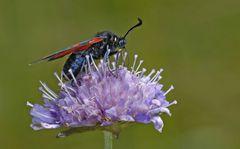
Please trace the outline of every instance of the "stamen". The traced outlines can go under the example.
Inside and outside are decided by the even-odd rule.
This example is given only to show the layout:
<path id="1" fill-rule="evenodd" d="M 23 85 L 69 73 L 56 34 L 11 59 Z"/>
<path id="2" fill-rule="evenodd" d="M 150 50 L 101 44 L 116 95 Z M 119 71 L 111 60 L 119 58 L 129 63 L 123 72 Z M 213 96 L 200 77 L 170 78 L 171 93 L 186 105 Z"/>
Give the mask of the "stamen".
<path id="1" fill-rule="evenodd" d="M 53 100 L 52 97 L 46 96 L 48 95 L 43 94 L 42 97 L 50 100 Z"/>
<path id="2" fill-rule="evenodd" d="M 125 64 L 126 59 L 128 54 L 127 52 L 124 52 L 124 54 L 122 58 L 123 58 L 122 61 L 122 66 L 126 65 Z"/>
<path id="3" fill-rule="evenodd" d="M 117 54 L 114 55 L 114 59 L 116 62 L 117 58 Z"/>
<path id="4" fill-rule="evenodd" d="M 63 77 L 64 76 L 65 79 L 67 79 L 67 81 L 70 81 L 69 77 L 62 71 L 61 73 Z"/>
<path id="5" fill-rule="evenodd" d="M 89 55 L 86 55 L 86 60 L 87 58 L 88 67 L 91 74 L 92 72 L 90 63 L 89 56 Z"/>
<path id="6" fill-rule="evenodd" d="M 116 63 L 114 62 L 112 62 L 113 70 L 116 70 Z"/>
<path id="7" fill-rule="evenodd" d="M 160 76 L 160 74 L 152 80 L 152 82 L 156 82 L 156 80 L 158 80 Z"/>
<path id="8" fill-rule="evenodd" d="M 103 59 L 101 59 L 100 62 L 100 64 L 103 64 Z"/>
<path id="9" fill-rule="evenodd" d="M 89 64 L 85 64 L 84 66 L 85 72 L 86 75 L 88 72 L 88 66 L 87 65 Z"/>
<path id="10" fill-rule="evenodd" d="M 135 72 L 136 76 L 140 77 L 139 76 L 139 74 L 143 72 L 141 71 L 137 71 L 139 72 Z"/>
<path id="11" fill-rule="evenodd" d="M 114 60 L 116 63 L 116 65 L 119 61 L 119 57 L 121 56 L 121 53 L 118 53 L 114 55 Z"/>
<path id="12" fill-rule="evenodd" d="M 156 75 L 149 81 L 151 82 L 155 82 L 159 77 L 161 73 L 162 71 L 163 73 L 163 69 L 159 69 L 161 70 L 157 71 Z"/>
<path id="13" fill-rule="evenodd" d="M 59 77 L 57 73 L 55 72 L 54 74 L 56 78 L 57 78 L 60 83 L 61 87 L 65 86 L 64 85 L 64 83 L 62 81 Z"/>
<path id="14" fill-rule="evenodd" d="M 161 68 L 159 71 L 161 72 L 159 73 L 161 73 L 165 70 Z"/>
<path id="15" fill-rule="evenodd" d="M 136 73 L 139 69 L 140 68 L 142 63 L 143 63 L 143 60 L 140 60 L 139 64 L 136 69 L 135 72 Z"/>
<path id="16" fill-rule="evenodd" d="M 96 64 L 92 56 L 92 54 L 90 54 L 90 57 L 93 64 L 96 70 L 99 71 L 97 66 L 96 65 Z"/>
<path id="17" fill-rule="evenodd" d="M 150 73 L 148 74 L 147 78 L 150 78 L 153 73 L 155 73 L 155 69 L 152 69 Z"/>
<path id="18" fill-rule="evenodd" d="M 86 63 L 85 65 L 86 62 L 84 60 L 83 64 L 80 69 L 80 72 L 83 72 L 83 68 L 84 70 Z"/>
<path id="19" fill-rule="evenodd" d="M 156 73 L 149 82 L 151 82 L 157 77 L 161 74 L 160 73 L 158 70 Z"/>
<path id="20" fill-rule="evenodd" d="M 142 72 L 140 76 L 138 77 L 143 77 L 143 76 L 146 71 L 146 69 L 144 68 L 142 68 Z"/>
<path id="21" fill-rule="evenodd" d="M 52 91 L 46 84 L 41 81 L 40 80 L 41 85 L 45 88 L 45 90 L 49 92 L 54 98 L 58 98 L 57 94 Z"/>
<path id="22" fill-rule="evenodd" d="M 59 77 L 57 73 L 55 72 L 54 74 L 59 81 L 62 89 L 63 87 L 64 89 L 71 99 L 75 102 L 76 102 L 69 92 L 65 85 Z"/>
<path id="23" fill-rule="evenodd" d="M 42 86 L 38 88 L 40 89 L 39 90 L 44 93 L 42 94 L 46 96 L 44 97 L 46 97 L 51 100 L 55 100 L 54 97 L 53 97 L 44 90 Z"/>
<path id="24" fill-rule="evenodd" d="M 31 104 L 28 100 L 26 104 L 26 105 L 32 107 L 35 105 Z"/>
<path id="25" fill-rule="evenodd" d="M 77 93 L 77 91 L 69 86 L 67 86 L 65 87 L 75 93 Z"/>
<path id="26" fill-rule="evenodd" d="M 134 61 L 132 67 L 132 72 L 133 74 L 134 70 L 136 62 L 138 55 L 136 53 L 134 56 Z"/>
<path id="27" fill-rule="evenodd" d="M 109 57 L 110 49 L 108 49 L 105 54 L 103 60 L 102 66 L 105 72 L 106 72 L 107 69 L 109 69 Z M 104 73 L 104 75 L 105 75 L 105 74 Z"/>
<path id="28" fill-rule="evenodd" d="M 115 58 L 116 66 L 117 68 L 119 65 L 118 66 L 120 55 L 121 57 L 121 53 L 117 53 L 116 60 Z"/>
<path id="29" fill-rule="evenodd" d="M 72 71 L 72 69 L 70 69 L 68 70 L 72 77 L 76 86 L 78 86 L 77 80 L 76 79 Z"/>
<path id="30" fill-rule="evenodd" d="M 158 77 L 155 77 L 153 80 L 154 83 L 156 83 L 160 81 L 162 77 L 162 76 L 159 75 L 163 72 L 163 69 L 161 69 L 160 68 Z"/>
<path id="31" fill-rule="evenodd" d="M 104 57 L 104 62 L 107 62 L 109 58 L 110 50 L 111 49 L 108 49 L 105 54 Z"/>
<path id="32" fill-rule="evenodd" d="M 60 79 L 63 80 L 63 74 L 61 73 L 60 75 Z"/>
<path id="33" fill-rule="evenodd" d="M 156 79 L 155 83 L 159 82 L 162 78 L 162 76 L 159 76 L 157 80 Z"/>
<path id="34" fill-rule="evenodd" d="M 174 89 L 174 86 L 172 84 L 169 89 L 164 93 L 164 96 L 166 96 L 170 91 Z"/>
<path id="35" fill-rule="evenodd" d="M 166 108 L 173 105 L 177 104 L 177 101 L 175 100 L 173 101 L 164 107 Z"/>

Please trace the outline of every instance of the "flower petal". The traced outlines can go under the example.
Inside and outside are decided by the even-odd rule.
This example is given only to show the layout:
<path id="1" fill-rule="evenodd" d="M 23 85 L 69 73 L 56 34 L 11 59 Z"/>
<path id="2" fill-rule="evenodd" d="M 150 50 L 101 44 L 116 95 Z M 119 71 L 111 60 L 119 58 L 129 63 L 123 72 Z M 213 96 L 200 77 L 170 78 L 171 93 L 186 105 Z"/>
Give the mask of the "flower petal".
<path id="1" fill-rule="evenodd" d="M 159 131 L 160 132 L 162 132 L 162 127 L 163 129 L 164 124 L 162 120 L 159 116 L 156 116 L 152 118 L 151 121 L 153 122 L 155 129 Z"/>

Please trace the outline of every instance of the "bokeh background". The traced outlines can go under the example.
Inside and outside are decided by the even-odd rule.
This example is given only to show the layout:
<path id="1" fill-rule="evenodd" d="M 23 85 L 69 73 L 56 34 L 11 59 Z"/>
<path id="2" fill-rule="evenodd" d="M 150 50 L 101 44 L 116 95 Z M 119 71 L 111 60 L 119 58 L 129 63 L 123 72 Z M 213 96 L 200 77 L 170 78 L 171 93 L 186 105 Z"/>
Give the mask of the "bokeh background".
<path id="1" fill-rule="evenodd" d="M 167 96 L 169 100 L 178 100 L 178 105 L 170 107 L 173 117 L 163 116 L 165 124 L 164 130 L 161 135 L 150 125 L 134 125 L 123 130 L 119 139 L 114 141 L 114 149 L 124 148 L 129 149 L 153 149 L 162 148 L 171 149 L 175 148 L 180 149 L 192 148 L 197 149 L 236 149 L 240 148 L 240 109 L 240 71 L 239 67 L 240 63 L 240 1 L 236 0 L 140 0 L 136 1 L 124 0 L 85 1 L 79 0 L 43 0 L 39 1 L 27 0 L 0 0 L 0 82 L 0 149 L 43 149 L 65 149 L 78 149 L 83 148 L 94 149 L 103 148 L 103 137 L 102 132 L 98 131 L 79 134 L 62 139 L 56 139 L 55 136 L 59 130 L 46 130 L 35 132 L 29 126 L 31 119 L 26 102 L 28 100 L 34 103 L 40 103 L 41 95 L 38 89 L 40 80 L 47 82 L 50 87 L 57 91 L 57 81 L 53 75 L 54 71 L 60 71 L 66 58 L 50 63 L 43 63 L 32 66 L 27 66 L 30 62 L 55 51 L 77 42 L 91 38 L 97 31 L 110 30 L 122 36 L 129 27 L 136 23 L 136 18 L 141 17 L 145 24 L 129 35 L 127 48 L 131 55 L 137 52 L 144 61 L 144 66 L 149 70 L 153 68 L 164 68 L 163 78 L 161 82 L 165 85 L 165 91 L 172 83 L 176 89 Z"/>

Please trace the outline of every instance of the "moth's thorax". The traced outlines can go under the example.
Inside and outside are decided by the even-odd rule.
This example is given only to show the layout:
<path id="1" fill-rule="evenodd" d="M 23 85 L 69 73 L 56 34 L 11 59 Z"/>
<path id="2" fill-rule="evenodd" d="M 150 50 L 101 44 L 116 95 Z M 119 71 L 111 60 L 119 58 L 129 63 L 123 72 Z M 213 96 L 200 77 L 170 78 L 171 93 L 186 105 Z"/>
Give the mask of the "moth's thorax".
<path id="1" fill-rule="evenodd" d="M 121 37 L 119 37 L 115 34 L 111 32 L 107 31 L 103 31 L 105 32 L 100 32 L 96 34 L 96 37 L 99 37 L 104 39 L 102 43 L 101 41 L 101 45 L 98 50 L 101 50 L 98 52 L 102 52 L 102 57 L 109 48 L 110 50 L 110 54 L 116 53 L 118 48 L 120 48 L 119 44 L 120 38 Z"/>

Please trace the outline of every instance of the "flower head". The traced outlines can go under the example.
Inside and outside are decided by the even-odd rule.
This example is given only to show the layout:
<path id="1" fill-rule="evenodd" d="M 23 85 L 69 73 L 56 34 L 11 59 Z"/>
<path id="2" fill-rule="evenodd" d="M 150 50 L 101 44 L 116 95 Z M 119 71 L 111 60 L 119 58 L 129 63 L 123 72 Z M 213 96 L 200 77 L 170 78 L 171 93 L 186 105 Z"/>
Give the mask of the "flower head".
<path id="1" fill-rule="evenodd" d="M 160 74 L 164 70 L 160 69 L 159 71 L 152 70 L 148 75 L 145 75 L 147 69 L 143 68 L 139 70 L 143 62 L 141 59 L 137 65 L 137 55 L 135 55 L 133 64 L 130 70 L 124 65 L 128 53 L 121 54 L 119 53 L 114 56 L 115 58 L 112 63 L 109 58 L 107 53 L 103 60 L 102 59 L 97 67 L 92 57 L 93 56 L 86 56 L 87 63 L 82 74 L 75 78 L 72 74 L 73 80 L 65 81 L 62 80 L 63 73 L 59 77 L 55 72 L 55 75 L 59 82 L 61 89 L 58 95 L 51 90 L 45 83 L 39 82 L 43 85 L 40 88 L 43 94 L 44 105 L 26 103 L 32 107 L 30 113 L 33 117 L 31 126 L 34 130 L 58 128 L 61 127 L 66 127 L 74 129 L 89 130 L 98 128 L 99 129 L 106 130 L 117 133 L 119 126 L 130 123 L 153 123 L 155 129 L 161 132 L 163 127 L 163 122 L 160 116 L 161 113 L 171 114 L 168 108 L 171 104 L 176 104 L 176 100 L 170 103 L 166 100 L 166 94 L 173 89 L 173 85 L 166 91 L 162 90 L 163 85 L 158 83 L 161 78 Z M 59 136 L 67 135 L 67 130 L 65 134 L 60 132 Z M 68 133 L 72 133 L 70 130 Z"/>

